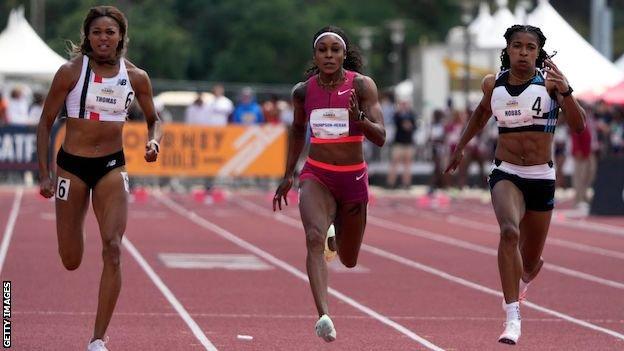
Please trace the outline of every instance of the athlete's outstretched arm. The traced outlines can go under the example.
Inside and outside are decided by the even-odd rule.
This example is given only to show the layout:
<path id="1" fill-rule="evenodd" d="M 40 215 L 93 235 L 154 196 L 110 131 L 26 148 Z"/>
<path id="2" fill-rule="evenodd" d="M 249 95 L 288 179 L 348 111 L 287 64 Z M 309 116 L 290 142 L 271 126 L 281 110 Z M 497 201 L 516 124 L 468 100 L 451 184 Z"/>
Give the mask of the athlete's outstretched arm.
<path id="1" fill-rule="evenodd" d="M 73 85 L 73 62 L 70 61 L 59 68 L 55 75 L 48 93 L 46 97 L 37 129 L 37 150 L 39 170 L 40 192 L 42 196 L 49 198 L 53 196 L 55 190 L 49 168 L 48 158 L 51 128 L 63 104 Z"/>
<path id="2" fill-rule="evenodd" d="M 359 75 L 354 80 L 355 91 L 352 91 L 351 95 L 349 111 L 349 116 L 351 120 L 356 121 L 366 138 L 381 148 L 385 142 L 386 134 L 383 119 L 383 114 L 379 103 L 377 86 L 370 77 Z M 360 110 L 364 113 L 365 119 L 359 120 Z"/>
<path id="3" fill-rule="evenodd" d="M 148 162 L 155 162 L 160 149 L 159 144 L 162 137 L 161 122 L 154 106 L 151 82 L 147 73 L 143 70 L 135 68 L 133 73 L 133 80 L 132 84 L 135 91 L 136 97 L 145 117 L 148 129 L 148 140 L 146 147 L 145 160 Z"/>
<path id="4" fill-rule="evenodd" d="M 482 81 L 482 86 L 483 96 L 479 104 L 472 114 L 464 130 L 463 131 L 457 146 L 450 159 L 449 164 L 443 173 L 453 172 L 458 166 L 463 158 L 464 148 L 475 135 L 483 129 L 492 115 L 491 106 L 491 99 L 495 81 L 495 76 L 490 74 L 484 77 Z"/>
<path id="5" fill-rule="evenodd" d="M 286 167 L 283 179 L 276 191 L 273 201 L 273 210 L 282 209 L 281 202 L 283 198 L 285 204 L 288 205 L 287 196 L 288 192 L 292 186 L 294 181 L 294 171 L 305 142 L 307 123 L 307 118 L 304 107 L 305 100 L 306 82 L 300 82 L 292 89 L 292 101 L 294 112 L 294 118 L 290 130 L 290 134 L 287 158 Z"/>

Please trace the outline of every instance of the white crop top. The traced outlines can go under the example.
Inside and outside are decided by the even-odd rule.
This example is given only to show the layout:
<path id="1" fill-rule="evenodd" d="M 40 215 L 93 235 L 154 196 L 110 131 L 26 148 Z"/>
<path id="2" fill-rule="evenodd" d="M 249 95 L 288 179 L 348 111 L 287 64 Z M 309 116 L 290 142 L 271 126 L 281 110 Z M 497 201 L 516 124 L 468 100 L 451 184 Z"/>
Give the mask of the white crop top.
<path id="1" fill-rule="evenodd" d="M 504 71 L 499 73 L 496 79 L 495 87 L 492 94 L 491 105 L 492 112 L 496 119 L 499 129 L 499 133 L 507 133 L 529 131 L 537 131 L 549 133 L 554 133 L 557 122 L 559 107 L 556 99 L 550 96 L 545 86 L 545 79 L 546 73 L 537 68 L 534 77 L 526 83 L 522 85 L 510 85 L 508 82 L 509 74 L 509 70 Z"/>
<path id="2" fill-rule="evenodd" d="M 107 121 L 124 122 L 126 119 L 128 108 L 132 102 L 135 94 L 129 78 L 124 59 L 120 58 L 120 66 L 118 74 L 114 77 L 110 78 L 104 78 L 94 73 L 89 66 L 89 57 L 84 54 L 82 62 L 81 74 L 79 79 L 68 95 L 65 102 L 67 111 L 68 118 L 79 118 L 102 121 Z"/>

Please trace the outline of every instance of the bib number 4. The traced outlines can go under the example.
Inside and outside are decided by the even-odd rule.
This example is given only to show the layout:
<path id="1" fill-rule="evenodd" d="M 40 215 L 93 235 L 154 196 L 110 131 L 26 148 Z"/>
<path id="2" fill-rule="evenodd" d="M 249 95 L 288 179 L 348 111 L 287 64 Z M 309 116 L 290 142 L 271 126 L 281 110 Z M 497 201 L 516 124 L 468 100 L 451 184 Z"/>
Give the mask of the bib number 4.
<path id="1" fill-rule="evenodd" d="M 534 113 L 538 116 L 541 116 L 541 97 L 537 97 L 532 107 L 532 110 L 536 112 Z"/>

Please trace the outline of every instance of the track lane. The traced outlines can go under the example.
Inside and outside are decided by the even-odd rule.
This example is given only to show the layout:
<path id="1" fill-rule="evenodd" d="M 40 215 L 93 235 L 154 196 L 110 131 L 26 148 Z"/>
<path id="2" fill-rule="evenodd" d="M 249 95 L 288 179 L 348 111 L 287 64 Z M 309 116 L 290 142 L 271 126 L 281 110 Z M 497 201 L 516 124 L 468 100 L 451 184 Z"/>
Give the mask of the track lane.
<path id="1" fill-rule="evenodd" d="M 374 243 L 381 245 L 386 245 L 389 238 L 394 241 L 394 245 L 387 245 L 392 247 L 391 251 L 398 248 L 404 251 L 404 256 L 409 257 L 410 253 L 413 255 L 413 247 L 420 248 L 424 247 L 424 251 L 418 250 L 419 254 L 415 255 L 418 261 L 422 261 L 437 260 L 433 266 L 438 267 L 440 266 L 448 268 L 444 269 L 452 271 L 456 268 L 458 261 L 465 262 L 469 262 L 473 260 L 474 253 L 466 255 L 466 251 L 462 253 L 463 256 L 457 257 L 458 253 L 454 250 L 446 248 L 442 245 L 436 249 L 429 243 L 426 241 L 420 244 L 414 245 L 407 245 L 405 239 L 395 235 L 391 235 L 389 230 L 382 231 L 383 234 L 379 233 L 378 229 L 371 231 L 369 226 L 367 230 L 367 238 L 371 237 L 375 240 L 382 238 Z M 492 286 L 497 289 L 499 284 L 498 279 L 498 273 L 496 269 L 496 263 L 494 256 L 488 264 L 477 264 L 471 267 L 477 267 L 483 272 L 482 266 L 483 267 L 493 270 L 487 274 L 483 274 L 482 280 L 489 281 Z M 621 326 L 622 321 L 617 316 L 623 315 L 616 310 L 611 312 L 615 313 L 615 318 L 608 318 L 606 319 L 599 317 L 592 319 L 590 315 L 589 319 L 596 322 L 611 321 L 617 326 Z M 588 293 L 597 295 L 598 296 L 605 296 L 602 291 L 596 291 L 590 287 Z M 470 268 L 465 266 L 459 266 L 458 274 Z M 577 301 L 572 296 L 572 299 L 566 298 L 567 301 L 572 301 L 572 308 Z M 550 331 L 556 335 L 560 327 L 556 327 Z M 613 339 L 607 339 L 609 338 L 603 340 L 608 344 L 614 342 Z M 448 253 L 448 255 L 441 258 L 437 253 Z M 580 333 L 586 337 L 592 334 L 584 334 L 588 332 L 584 330 Z M 422 255 L 429 256 L 426 260 L 421 259 Z M 599 298 L 591 302 L 602 302 Z M 288 213 L 292 216 L 295 211 L 293 210 Z M 496 306 L 500 306 L 499 301 L 493 305 Z M 608 325 L 604 328 L 614 327 L 614 325 Z M 579 340 L 580 344 L 576 343 L 573 345 L 579 345 L 584 343 Z M 610 311 L 609 307 L 604 308 L 605 311 Z M 549 319 L 547 318 L 541 317 L 540 319 Z M 589 339 L 595 340 L 596 336 L 595 337 Z M 599 339 L 603 336 L 597 336 Z M 484 259 L 484 257 L 480 257 L 480 259 Z M 608 294 L 613 292 L 606 292 Z M 467 274 L 471 274 L 469 271 Z"/>
<path id="2" fill-rule="evenodd" d="M 54 218 L 45 214 L 53 213 L 53 202 L 44 201 L 29 195 L 24 197 L 21 212 L 15 227 L 15 234 L 7 258 L 2 278 L 12 280 L 13 316 L 13 348 L 20 350 L 80 350 L 85 348 L 92 334 L 101 268 L 101 245 L 95 219 L 91 212 L 87 215 L 85 250 L 81 267 L 73 272 L 65 271 L 58 256 Z M 122 252 L 122 264 L 123 284 L 119 300 L 108 331 L 110 348 L 114 350 L 139 350 L 150 344 L 153 350 L 200 350 L 197 342 L 179 316 L 156 289 L 138 265 L 127 252 Z M 168 335 L 163 337 L 163 330 Z M 127 234 L 133 235 L 130 229 Z"/>

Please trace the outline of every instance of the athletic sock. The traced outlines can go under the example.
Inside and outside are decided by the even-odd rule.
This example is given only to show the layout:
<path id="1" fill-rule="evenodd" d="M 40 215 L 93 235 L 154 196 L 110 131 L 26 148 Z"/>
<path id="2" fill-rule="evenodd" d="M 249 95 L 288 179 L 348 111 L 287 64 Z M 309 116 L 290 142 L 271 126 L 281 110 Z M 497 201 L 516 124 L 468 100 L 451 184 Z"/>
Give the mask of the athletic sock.
<path id="1" fill-rule="evenodd" d="M 505 305 L 505 309 L 507 317 L 506 320 L 508 321 L 515 320 L 519 320 L 521 319 L 520 314 L 520 305 L 518 301 L 517 301 Z"/>
<path id="2" fill-rule="evenodd" d="M 519 285 L 519 289 L 520 295 L 530 284 L 530 282 L 526 282 L 522 279 L 520 279 Z"/>

